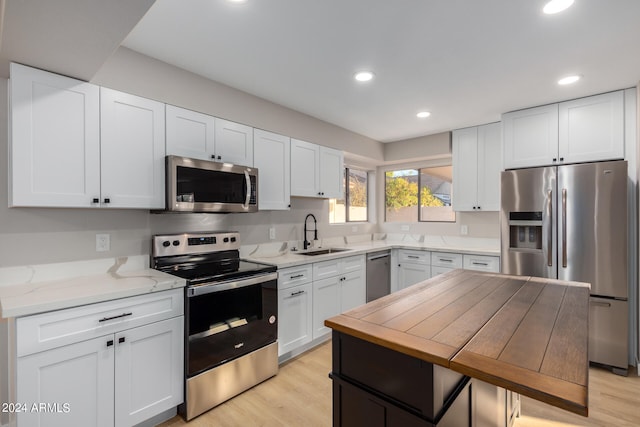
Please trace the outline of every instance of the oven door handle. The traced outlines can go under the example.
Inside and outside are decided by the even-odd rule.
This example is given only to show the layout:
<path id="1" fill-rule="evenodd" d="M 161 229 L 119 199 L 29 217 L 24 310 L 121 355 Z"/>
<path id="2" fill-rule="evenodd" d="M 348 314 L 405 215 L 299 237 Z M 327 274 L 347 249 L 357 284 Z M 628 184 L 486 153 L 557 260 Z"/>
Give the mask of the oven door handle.
<path id="1" fill-rule="evenodd" d="M 248 210 L 250 201 L 251 193 L 251 183 L 250 176 L 247 170 L 244 171 L 245 177 L 246 193 L 245 202 L 243 206 L 245 210 Z"/>
<path id="2" fill-rule="evenodd" d="M 274 280 L 277 280 L 278 274 L 275 272 L 273 273 L 264 274 L 244 279 L 208 283 L 192 287 L 187 289 L 187 297 L 189 298 L 211 293 L 250 286 Z"/>

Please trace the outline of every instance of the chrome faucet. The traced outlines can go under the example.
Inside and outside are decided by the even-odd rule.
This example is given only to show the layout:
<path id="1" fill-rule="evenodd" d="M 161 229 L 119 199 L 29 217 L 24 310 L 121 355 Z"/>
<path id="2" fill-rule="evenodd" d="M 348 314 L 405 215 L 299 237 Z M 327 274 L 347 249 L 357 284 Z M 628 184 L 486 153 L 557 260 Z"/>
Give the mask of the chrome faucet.
<path id="1" fill-rule="evenodd" d="M 310 231 L 314 231 L 314 240 L 318 240 L 317 227 L 317 221 L 314 215 L 312 214 L 308 214 L 305 219 L 304 224 L 304 234 L 303 249 L 307 249 L 310 245 L 310 243 L 307 239 L 307 232 Z M 314 222 L 314 230 L 307 230 L 307 221 L 309 217 L 312 217 Z"/>

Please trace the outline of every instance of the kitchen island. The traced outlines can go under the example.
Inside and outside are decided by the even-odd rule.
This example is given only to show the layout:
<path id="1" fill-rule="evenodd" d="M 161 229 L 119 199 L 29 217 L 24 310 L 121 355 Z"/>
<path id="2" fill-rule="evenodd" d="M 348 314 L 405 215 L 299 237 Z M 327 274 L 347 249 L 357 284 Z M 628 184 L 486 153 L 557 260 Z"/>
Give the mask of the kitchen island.
<path id="1" fill-rule="evenodd" d="M 325 325 L 333 329 L 333 426 L 369 425 L 442 426 L 471 426 L 486 407 L 486 401 L 480 401 L 478 392 L 487 384 L 512 391 L 584 416 L 588 415 L 588 332 L 589 284 L 537 278 L 454 270 L 326 320 Z"/>

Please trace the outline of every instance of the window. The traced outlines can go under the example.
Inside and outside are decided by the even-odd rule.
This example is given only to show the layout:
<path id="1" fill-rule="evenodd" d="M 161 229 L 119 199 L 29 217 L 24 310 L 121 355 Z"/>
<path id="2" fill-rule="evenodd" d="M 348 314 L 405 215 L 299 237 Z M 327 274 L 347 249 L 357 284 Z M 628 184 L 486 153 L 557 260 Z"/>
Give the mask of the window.
<path id="1" fill-rule="evenodd" d="M 360 222 L 364 222 L 368 220 L 368 212 L 367 208 L 368 200 L 368 175 L 366 171 L 348 168 L 345 168 L 344 178 L 345 180 L 345 199 L 330 199 L 330 223 Z"/>
<path id="2" fill-rule="evenodd" d="M 409 169 L 390 171 L 385 172 L 385 221 L 390 222 L 415 222 L 419 221 L 450 222 L 455 222 L 455 213 L 452 209 L 451 203 L 452 191 L 452 166 L 442 166 L 417 169 Z"/>

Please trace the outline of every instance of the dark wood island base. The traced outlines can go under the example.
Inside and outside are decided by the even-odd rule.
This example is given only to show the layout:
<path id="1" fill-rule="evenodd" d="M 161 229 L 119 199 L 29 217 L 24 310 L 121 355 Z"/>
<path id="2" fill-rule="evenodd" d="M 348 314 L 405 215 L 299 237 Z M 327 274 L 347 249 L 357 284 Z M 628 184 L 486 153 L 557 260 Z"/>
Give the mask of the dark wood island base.
<path id="1" fill-rule="evenodd" d="M 552 280 L 457 270 L 421 283 L 327 320 L 325 324 L 333 329 L 333 369 L 330 375 L 333 382 L 333 426 L 427 426 L 452 427 L 509 426 L 520 409 L 516 392 L 582 415 L 587 416 L 588 358 L 587 354 L 589 285 Z"/>

